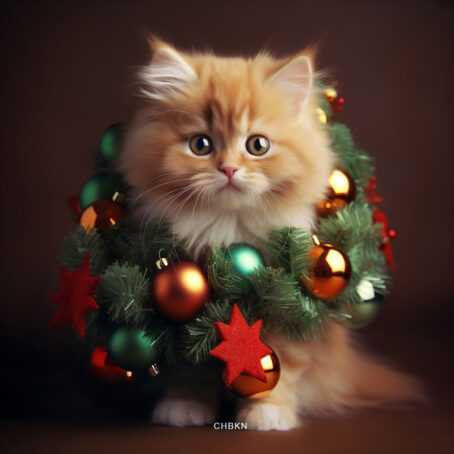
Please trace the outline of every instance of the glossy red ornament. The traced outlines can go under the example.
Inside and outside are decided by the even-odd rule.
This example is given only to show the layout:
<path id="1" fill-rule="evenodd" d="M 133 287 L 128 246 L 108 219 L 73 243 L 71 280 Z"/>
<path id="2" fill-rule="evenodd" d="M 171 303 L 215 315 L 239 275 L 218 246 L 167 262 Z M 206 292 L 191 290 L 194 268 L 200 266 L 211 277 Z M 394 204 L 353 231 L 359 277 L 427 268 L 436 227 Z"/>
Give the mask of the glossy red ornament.
<path id="1" fill-rule="evenodd" d="M 83 212 L 78 223 L 88 231 L 89 231 L 95 228 L 100 230 L 104 230 L 115 225 L 119 222 L 123 221 L 125 217 L 124 211 L 121 205 L 112 201 L 106 200 L 99 200 L 87 207 Z"/>
<path id="2" fill-rule="evenodd" d="M 110 385 L 118 385 L 130 383 L 133 379 L 134 375 L 132 371 L 126 370 L 114 364 L 109 355 L 106 347 L 98 346 L 92 352 L 90 359 L 90 368 L 93 375 L 102 383 Z"/>
<path id="3" fill-rule="evenodd" d="M 208 282 L 202 270 L 197 264 L 190 262 L 183 261 L 177 263 L 168 265 L 159 271 L 154 280 L 152 288 L 153 296 L 157 310 L 164 316 L 174 321 L 183 322 L 193 319 L 203 308 L 208 301 L 210 294 L 210 290 Z"/>

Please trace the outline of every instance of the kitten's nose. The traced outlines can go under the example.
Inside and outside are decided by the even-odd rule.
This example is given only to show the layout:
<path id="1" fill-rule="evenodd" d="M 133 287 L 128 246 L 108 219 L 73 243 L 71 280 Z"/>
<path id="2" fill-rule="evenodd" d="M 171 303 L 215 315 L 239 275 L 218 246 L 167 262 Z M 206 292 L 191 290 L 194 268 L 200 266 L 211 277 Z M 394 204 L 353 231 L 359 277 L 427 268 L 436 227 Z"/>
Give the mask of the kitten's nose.
<path id="1" fill-rule="evenodd" d="M 218 168 L 221 172 L 225 173 L 229 180 L 232 179 L 233 176 L 235 172 L 239 170 L 239 167 L 235 166 L 222 166 Z"/>

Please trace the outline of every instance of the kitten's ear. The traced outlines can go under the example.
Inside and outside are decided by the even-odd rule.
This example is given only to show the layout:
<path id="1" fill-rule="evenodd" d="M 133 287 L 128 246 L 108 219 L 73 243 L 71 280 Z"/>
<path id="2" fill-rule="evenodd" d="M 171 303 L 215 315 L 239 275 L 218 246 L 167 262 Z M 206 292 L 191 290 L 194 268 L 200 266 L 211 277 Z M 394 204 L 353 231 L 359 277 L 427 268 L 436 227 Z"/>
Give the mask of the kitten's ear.
<path id="1" fill-rule="evenodd" d="M 147 97 L 159 101 L 164 101 L 181 90 L 195 80 L 197 76 L 194 70 L 179 52 L 172 46 L 156 38 L 152 38 L 149 40 L 152 51 L 152 58 L 150 63 L 139 72 L 139 77 L 142 83 L 141 92 Z"/>
<path id="2" fill-rule="evenodd" d="M 313 81 L 313 74 L 311 58 L 303 54 L 292 59 L 270 76 L 268 82 L 276 89 L 280 91 L 289 98 L 296 112 L 299 113 L 303 107 L 312 89 Z"/>

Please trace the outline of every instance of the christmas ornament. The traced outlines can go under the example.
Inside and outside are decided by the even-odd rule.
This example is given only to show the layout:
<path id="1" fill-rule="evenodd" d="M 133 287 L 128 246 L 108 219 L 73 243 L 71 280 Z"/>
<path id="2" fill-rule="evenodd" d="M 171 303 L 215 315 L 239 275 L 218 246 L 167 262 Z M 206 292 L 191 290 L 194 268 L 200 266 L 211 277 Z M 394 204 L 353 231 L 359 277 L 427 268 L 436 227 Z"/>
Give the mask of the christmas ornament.
<path id="1" fill-rule="evenodd" d="M 239 243 L 231 246 L 227 249 L 227 253 L 233 262 L 235 271 L 242 277 L 246 277 L 250 275 L 254 270 L 261 266 L 264 266 L 264 261 L 262 256 L 256 249 L 251 246 L 247 244 Z"/>
<path id="2" fill-rule="evenodd" d="M 372 323 L 382 311 L 384 299 L 383 295 L 376 293 L 371 282 L 363 278 L 357 286 L 357 292 L 363 301 L 361 304 L 346 304 L 339 307 L 338 312 L 344 316 L 341 318 L 337 318 L 337 321 L 346 327 L 356 329 L 362 328 Z"/>
<path id="3" fill-rule="evenodd" d="M 337 168 L 330 174 L 328 192 L 326 200 L 322 201 L 317 206 L 317 212 L 319 216 L 326 216 L 334 213 L 353 201 L 356 196 L 356 186 L 354 180 L 348 173 Z"/>
<path id="4" fill-rule="evenodd" d="M 278 358 L 274 352 L 263 357 L 260 362 L 265 374 L 266 380 L 262 381 L 255 377 L 243 373 L 238 376 L 231 384 L 230 390 L 238 397 L 250 399 L 258 399 L 264 397 L 270 393 L 277 384 L 280 376 L 280 366 Z"/>
<path id="5" fill-rule="evenodd" d="M 222 340 L 220 344 L 210 351 L 210 355 L 226 363 L 226 367 L 224 375 L 225 384 L 230 387 L 235 379 L 241 374 L 245 373 L 266 383 L 266 375 L 262 366 L 261 361 L 263 357 L 272 353 L 272 350 L 263 343 L 260 339 L 260 332 L 262 324 L 262 320 L 258 320 L 249 326 L 245 320 L 238 306 L 235 304 L 233 307 L 229 324 L 221 322 L 215 322 L 216 329 Z"/>
<path id="6" fill-rule="evenodd" d="M 89 254 L 86 254 L 80 266 L 74 271 L 64 268 L 60 268 L 60 289 L 49 298 L 58 306 L 53 322 L 56 325 L 71 323 L 76 331 L 81 337 L 85 337 L 86 323 L 86 316 L 89 311 L 97 310 L 98 306 L 94 297 L 94 293 L 100 280 L 99 276 L 90 276 L 90 259 Z"/>
<path id="7" fill-rule="evenodd" d="M 348 284 L 352 271 L 350 262 L 347 256 L 338 248 L 329 243 L 320 243 L 316 237 L 314 237 L 315 244 L 308 255 L 311 263 L 308 275 L 301 275 L 300 281 L 312 295 L 323 300 L 328 300 L 334 298 L 342 292 Z"/>
<path id="8" fill-rule="evenodd" d="M 136 328 L 128 328 L 124 327 L 116 330 L 110 338 L 108 350 L 113 361 L 121 367 L 128 370 L 137 371 L 144 371 L 149 369 L 156 360 L 158 356 L 157 339 L 143 330 Z"/>
<path id="9" fill-rule="evenodd" d="M 380 223 L 382 226 L 380 231 L 381 235 L 381 242 L 380 249 L 385 256 L 388 267 L 395 272 L 395 262 L 393 257 L 393 253 L 391 243 L 391 239 L 396 238 L 396 231 L 393 229 L 389 229 L 387 215 L 386 217 L 385 213 L 375 208 L 373 212 L 373 223 Z"/>
<path id="10" fill-rule="evenodd" d="M 114 364 L 109 355 L 106 347 L 98 346 L 92 352 L 90 359 L 90 368 L 93 375 L 102 383 L 110 385 L 117 385 L 130 383 L 132 380 L 134 375 L 132 371 L 126 370 Z"/>
<path id="11" fill-rule="evenodd" d="M 329 102 L 331 106 L 332 111 L 335 113 L 341 112 L 343 110 L 345 102 L 344 98 L 339 96 L 338 92 L 333 88 L 329 88 L 325 90 L 325 96 L 326 98 Z"/>
<path id="12" fill-rule="evenodd" d="M 197 264 L 190 262 L 184 261 L 169 265 L 168 260 L 164 258 L 157 262 L 158 269 L 160 269 L 154 280 L 152 288 L 153 296 L 157 310 L 164 316 L 174 321 L 183 322 L 193 319 L 203 308 L 208 301 L 210 294 L 210 289 L 205 275 Z"/>
<path id="13" fill-rule="evenodd" d="M 79 197 L 81 208 L 84 210 L 93 203 L 99 200 L 112 200 L 116 193 L 120 192 L 120 182 L 119 178 L 103 171 L 86 180 L 81 189 Z"/>
<path id="14" fill-rule="evenodd" d="M 106 200 L 98 200 L 85 209 L 80 218 L 79 224 L 89 231 L 95 228 L 99 230 L 104 230 L 115 225 L 119 222 L 123 221 L 125 217 L 124 210 L 120 204 Z"/>
<path id="15" fill-rule="evenodd" d="M 327 115 L 323 109 L 319 107 L 317 107 L 316 110 L 317 117 L 319 120 L 321 124 L 326 124 L 328 121 Z"/>
<path id="16" fill-rule="evenodd" d="M 368 184 L 364 189 L 364 190 L 366 194 L 368 203 L 373 204 L 379 204 L 383 202 L 383 198 L 377 194 L 377 178 L 376 176 L 372 176 Z"/>
<path id="17" fill-rule="evenodd" d="M 104 132 L 101 138 L 100 145 L 100 151 L 103 163 L 112 163 L 117 156 L 120 150 L 124 127 L 123 123 L 116 123 L 109 126 Z"/>

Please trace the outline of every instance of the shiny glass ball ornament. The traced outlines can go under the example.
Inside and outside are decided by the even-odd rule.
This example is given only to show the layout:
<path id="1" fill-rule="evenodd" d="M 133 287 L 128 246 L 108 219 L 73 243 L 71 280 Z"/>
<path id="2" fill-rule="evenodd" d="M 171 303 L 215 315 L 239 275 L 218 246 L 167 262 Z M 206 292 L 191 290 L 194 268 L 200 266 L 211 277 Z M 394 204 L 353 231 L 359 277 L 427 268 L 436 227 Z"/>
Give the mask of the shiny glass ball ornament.
<path id="1" fill-rule="evenodd" d="M 125 215 L 123 208 L 120 204 L 106 200 L 98 200 L 84 210 L 80 218 L 79 223 L 86 231 L 90 231 L 95 228 L 99 230 L 104 230 L 115 225 L 119 222 L 124 221 Z"/>
<path id="2" fill-rule="evenodd" d="M 159 272 L 155 276 L 152 287 L 153 296 L 156 308 L 162 315 L 171 320 L 179 322 L 185 322 L 195 318 L 207 303 L 210 296 L 210 288 L 207 280 L 201 268 L 196 263 L 185 261 L 179 262 L 172 264 L 167 260 L 161 259 L 158 263 Z"/>
<path id="3" fill-rule="evenodd" d="M 123 138 L 124 127 L 123 123 L 115 123 L 111 125 L 103 132 L 100 143 L 100 152 L 103 163 L 112 163 L 118 155 L 120 151 L 121 147 L 121 143 Z"/>
<path id="4" fill-rule="evenodd" d="M 156 360 L 158 355 L 157 339 L 147 333 L 143 330 L 136 328 L 118 328 L 110 338 L 108 348 L 110 356 L 114 362 L 124 369 L 135 371 L 147 371 Z"/>
<path id="5" fill-rule="evenodd" d="M 328 182 L 329 186 L 326 199 L 317 205 L 317 212 L 319 216 L 326 216 L 334 213 L 353 201 L 356 196 L 356 185 L 352 177 L 346 172 L 336 167 L 331 174 Z"/>
<path id="6" fill-rule="evenodd" d="M 362 279 L 356 288 L 358 294 L 363 301 L 358 304 L 346 304 L 339 307 L 338 311 L 343 317 L 336 317 L 336 320 L 341 324 L 349 328 L 357 329 L 362 328 L 372 323 L 379 315 L 382 312 L 384 304 L 384 296 L 376 292 L 371 282 L 366 279 Z"/>
<path id="7" fill-rule="evenodd" d="M 278 383 L 280 375 L 280 366 L 278 358 L 276 354 L 273 351 L 272 353 L 262 358 L 261 363 L 265 373 L 266 378 L 266 382 L 264 382 L 255 377 L 243 373 L 236 378 L 232 383 L 230 389 L 236 396 L 249 399 L 259 399 L 269 394 Z"/>
<path id="8" fill-rule="evenodd" d="M 235 271 L 242 277 L 246 277 L 250 275 L 254 270 L 261 266 L 264 266 L 264 260 L 260 252 L 248 244 L 239 243 L 231 246 L 227 249 L 228 256 L 232 259 L 234 266 Z"/>
<path id="9" fill-rule="evenodd" d="M 325 112 L 322 108 L 318 107 L 316 109 L 316 114 L 321 124 L 327 124 L 328 120 L 327 116 Z"/>
<path id="10" fill-rule="evenodd" d="M 107 348 L 102 346 L 97 346 L 92 352 L 90 358 L 90 369 L 92 373 L 101 383 L 111 385 L 118 385 L 130 383 L 133 380 L 134 376 L 133 372 L 122 368 L 115 364 L 110 357 Z"/>
<path id="11" fill-rule="evenodd" d="M 99 200 L 110 200 L 119 192 L 120 182 L 119 178 L 106 172 L 101 172 L 94 175 L 85 181 L 81 189 L 79 196 L 80 206 L 84 210 L 93 203 Z"/>
<path id="12" fill-rule="evenodd" d="M 309 256 L 310 263 L 308 276 L 302 275 L 299 282 L 314 296 L 323 300 L 328 300 L 334 298 L 344 290 L 348 284 L 351 276 L 351 265 L 348 257 L 343 251 L 329 243 L 319 243 L 314 245 L 310 251 Z"/>

